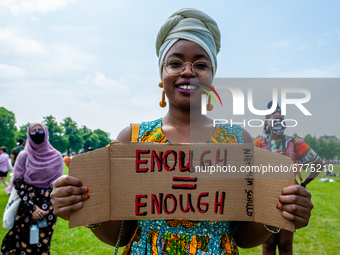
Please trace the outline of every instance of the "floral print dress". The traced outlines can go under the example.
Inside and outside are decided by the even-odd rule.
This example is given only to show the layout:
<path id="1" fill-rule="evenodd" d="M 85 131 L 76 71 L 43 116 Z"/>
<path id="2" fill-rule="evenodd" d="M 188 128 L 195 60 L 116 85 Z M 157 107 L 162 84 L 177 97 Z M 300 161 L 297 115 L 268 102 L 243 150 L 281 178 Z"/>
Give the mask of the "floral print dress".
<path id="1" fill-rule="evenodd" d="M 30 254 L 39 255 L 46 255 L 50 254 L 50 244 L 52 236 L 56 223 L 57 217 L 53 214 L 52 203 L 50 198 L 50 194 L 52 190 L 52 187 L 46 188 L 38 188 L 30 185 L 24 182 L 23 179 L 18 179 L 13 182 L 21 201 L 13 227 L 7 234 L 3 240 L 1 250 L 1 255 L 12 254 L 21 254 L 26 255 Z M 32 219 L 32 213 L 34 212 L 36 205 L 41 209 L 50 212 L 46 215 L 47 227 L 39 229 L 39 242 L 36 244 L 30 244 L 30 230 L 31 226 L 36 224 L 36 220 Z"/>
<path id="2" fill-rule="evenodd" d="M 235 242 L 230 232 L 230 222 L 226 221 L 200 221 L 178 220 L 139 220 L 137 228 L 130 242 L 126 247 L 123 253 L 124 255 L 131 254 L 150 255 L 165 254 L 169 255 L 186 254 L 212 254 L 216 255 L 223 254 L 238 254 L 238 250 Z M 216 126 L 214 135 L 209 139 L 208 143 L 244 143 L 241 126 L 236 125 L 230 126 L 229 124 L 221 124 Z M 164 135 L 162 131 L 162 119 L 158 119 L 154 121 L 141 123 L 138 142 L 148 142 L 171 143 Z"/>

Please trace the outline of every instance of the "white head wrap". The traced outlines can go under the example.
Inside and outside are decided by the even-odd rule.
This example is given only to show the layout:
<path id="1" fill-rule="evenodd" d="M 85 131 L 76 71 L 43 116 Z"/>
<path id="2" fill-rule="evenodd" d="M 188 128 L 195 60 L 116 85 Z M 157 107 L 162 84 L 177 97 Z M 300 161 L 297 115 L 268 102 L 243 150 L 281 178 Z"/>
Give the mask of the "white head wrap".
<path id="1" fill-rule="evenodd" d="M 220 49 L 220 32 L 217 24 L 211 17 L 199 10 L 191 8 L 182 8 L 173 13 L 165 22 L 158 33 L 156 43 L 156 52 L 159 59 L 159 63 L 160 77 L 162 70 L 162 65 L 166 54 L 171 47 L 175 43 L 180 39 L 188 40 L 196 43 L 204 49 L 210 58 L 213 66 L 213 75 L 215 76 L 217 65 L 217 61 L 216 56 Z"/>

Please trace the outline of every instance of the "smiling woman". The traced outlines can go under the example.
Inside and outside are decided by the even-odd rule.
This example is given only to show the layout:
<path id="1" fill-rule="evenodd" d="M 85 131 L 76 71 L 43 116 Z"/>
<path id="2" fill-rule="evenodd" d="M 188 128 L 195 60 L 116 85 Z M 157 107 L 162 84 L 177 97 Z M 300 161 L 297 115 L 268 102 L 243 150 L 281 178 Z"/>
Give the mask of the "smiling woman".
<path id="1" fill-rule="evenodd" d="M 208 15 L 196 9 L 186 8 L 177 11 L 168 18 L 162 26 L 157 36 L 156 51 L 159 58 L 159 71 L 161 79 L 160 87 L 164 88 L 161 106 L 165 106 L 165 94 L 169 102 L 169 112 L 162 118 L 152 121 L 141 123 L 137 142 L 178 143 L 252 143 L 252 137 L 238 125 L 221 124 L 214 128 L 213 121 L 201 113 L 201 96 L 206 93 L 202 88 L 202 84 L 211 85 L 216 71 L 217 63 L 216 57 L 220 47 L 220 33 L 216 22 Z M 204 221 L 174 220 L 140 220 L 138 221 L 126 221 L 124 225 L 119 221 L 107 221 L 90 226 L 94 234 L 102 241 L 112 245 L 119 243 L 127 246 L 123 254 L 238 254 L 237 245 L 245 248 L 257 246 L 262 243 L 278 228 L 252 222 Z M 55 214 L 67 220 L 73 212 L 80 210 L 89 198 L 89 189 L 83 186 L 81 180 L 70 176 L 63 176 L 54 182 L 53 187 L 52 198 Z M 297 228 L 307 226 L 312 206 L 310 199 L 310 193 L 301 187 L 292 186 L 284 189 L 279 200 L 286 205 L 277 207 L 282 211 L 282 216 L 294 223 Z M 119 132 L 116 142 L 130 142 L 132 130 L 130 126 Z"/>

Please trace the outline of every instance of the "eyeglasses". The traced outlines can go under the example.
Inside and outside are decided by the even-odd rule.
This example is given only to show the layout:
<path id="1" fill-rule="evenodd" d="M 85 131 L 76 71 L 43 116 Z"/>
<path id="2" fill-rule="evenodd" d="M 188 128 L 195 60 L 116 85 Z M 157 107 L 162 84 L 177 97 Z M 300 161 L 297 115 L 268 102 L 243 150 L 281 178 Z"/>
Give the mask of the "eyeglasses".
<path id="1" fill-rule="evenodd" d="M 182 74 L 182 73 L 185 69 L 185 64 L 189 63 L 193 66 L 192 67 L 191 69 L 195 76 L 200 78 L 204 78 L 210 75 L 213 69 L 213 68 L 212 64 L 208 61 L 202 60 L 198 60 L 192 63 L 190 62 L 184 62 L 183 60 L 176 58 L 170 58 L 163 62 L 163 64 L 167 73 L 173 76 L 178 76 Z"/>
<path id="2" fill-rule="evenodd" d="M 30 133 L 30 134 L 35 135 L 36 133 L 43 134 L 44 132 L 45 131 L 41 128 L 37 129 L 32 129 Z"/>

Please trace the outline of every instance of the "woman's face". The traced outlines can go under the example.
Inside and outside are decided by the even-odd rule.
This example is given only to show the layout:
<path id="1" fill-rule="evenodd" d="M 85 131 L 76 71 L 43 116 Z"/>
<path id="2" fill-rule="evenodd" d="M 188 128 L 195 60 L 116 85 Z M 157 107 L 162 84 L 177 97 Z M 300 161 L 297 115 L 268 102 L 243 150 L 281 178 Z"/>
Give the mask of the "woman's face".
<path id="1" fill-rule="evenodd" d="M 272 130 L 273 125 L 276 123 L 281 122 L 281 124 L 284 119 L 284 116 L 280 114 L 282 113 L 280 112 L 277 112 L 273 113 L 268 119 L 267 117 L 266 125 L 268 125 L 270 130 Z"/>
<path id="2" fill-rule="evenodd" d="M 208 55 L 202 47 L 195 43 L 187 40 L 179 40 L 173 45 L 167 53 L 164 60 L 167 61 L 168 59 L 177 58 L 182 60 L 185 64 L 183 72 L 177 76 L 170 75 L 165 69 L 163 64 L 162 72 L 163 84 L 165 92 L 169 100 L 169 103 L 173 105 L 182 109 L 190 109 L 190 102 L 192 106 L 200 106 L 201 96 L 204 92 L 196 86 L 193 85 L 193 82 L 201 82 L 206 84 L 211 85 L 213 80 L 213 71 L 209 72 L 207 77 L 203 78 L 197 78 L 192 70 L 192 63 L 198 60 L 202 60 L 207 61 L 211 63 L 210 59 Z"/>
<path id="3" fill-rule="evenodd" d="M 45 139 L 45 134 L 44 130 L 41 125 L 37 124 L 38 125 L 33 126 L 30 132 L 30 136 L 32 140 L 35 144 L 41 144 Z"/>

